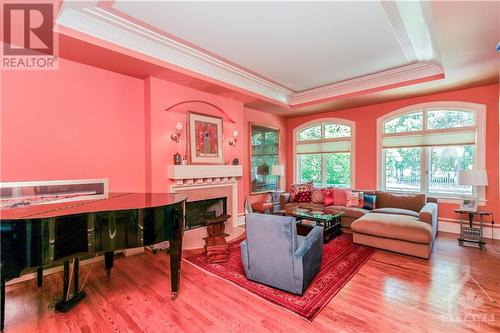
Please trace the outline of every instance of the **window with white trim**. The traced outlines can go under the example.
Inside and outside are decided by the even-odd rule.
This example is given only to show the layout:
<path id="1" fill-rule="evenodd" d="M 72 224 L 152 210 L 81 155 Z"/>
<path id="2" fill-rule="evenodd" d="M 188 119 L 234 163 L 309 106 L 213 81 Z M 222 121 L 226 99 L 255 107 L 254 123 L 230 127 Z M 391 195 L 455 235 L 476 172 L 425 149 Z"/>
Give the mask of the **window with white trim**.
<path id="1" fill-rule="evenodd" d="M 485 111 L 484 106 L 472 103 L 444 102 L 437 103 L 433 102 L 415 106 L 394 112 L 379 119 L 379 145 L 381 160 L 381 186 L 383 190 L 406 192 L 422 192 L 435 196 L 449 198 L 456 198 L 466 195 L 477 195 L 484 200 L 484 192 L 476 193 L 476 189 L 469 186 L 462 186 L 458 184 L 458 175 L 460 170 L 471 169 L 484 169 L 485 160 L 484 155 L 484 144 Z"/>
<path id="2" fill-rule="evenodd" d="M 296 182 L 303 183 L 312 181 L 316 186 L 331 186 L 350 187 L 352 184 L 353 160 L 353 149 L 354 123 L 341 120 L 326 120 L 321 122 L 306 125 L 297 129 L 295 135 Z"/>

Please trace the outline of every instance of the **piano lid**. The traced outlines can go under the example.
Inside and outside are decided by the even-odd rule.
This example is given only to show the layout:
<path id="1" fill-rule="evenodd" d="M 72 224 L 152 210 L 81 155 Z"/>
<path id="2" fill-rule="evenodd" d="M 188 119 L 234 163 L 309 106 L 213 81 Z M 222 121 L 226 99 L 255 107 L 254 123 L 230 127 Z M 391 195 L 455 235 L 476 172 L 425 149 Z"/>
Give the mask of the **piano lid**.
<path id="1" fill-rule="evenodd" d="M 35 218 L 47 218 L 67 215 L 96 212 L 105 211 L 113 211 L 148 208 L 165 206 L 181 202 L 187 199 L 186 194 L 172 193 L 109 193 L 108 198 L 48 204 L 38 205 L 31 205 L 0 210 L 0 219 L 5 220 Z"/>

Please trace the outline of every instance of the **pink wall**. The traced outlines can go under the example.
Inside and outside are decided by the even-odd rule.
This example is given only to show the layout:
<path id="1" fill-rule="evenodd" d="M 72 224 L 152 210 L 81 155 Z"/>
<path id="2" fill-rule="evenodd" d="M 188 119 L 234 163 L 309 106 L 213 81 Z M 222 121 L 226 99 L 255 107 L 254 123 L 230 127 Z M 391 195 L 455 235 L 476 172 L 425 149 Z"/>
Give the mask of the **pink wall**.
<path id="1" fill-rule="evenodd" d="M 488 176 L 490 185 L 486 189 L 487 204 L 485 208 L 494 212 L 496 216 L 500 216 L 499 179 L 499 90 L 498 84 L 489 85 L 418 97 L 336 111 L 291 118 L 287 119 L 287 147 L 287 186 L 293 183 L 293 129 L 309 121 L 321 118 L 331 117 L 347 119 L 356 122 L 356 162 L 355 168 L 356 188 L 365 189 L 376 189 L 376 173 L 377 169 L 376 160 L 377 156 L 376 145 L 376 120 L 383 115 L 403 107 L 420 103 L 436 101 L 462 101 L 485 104 L 487 108 L 487 119 L 486 134 L 487 138 L 486 149 L 486 160 Z M 458 218 L 452 211 L 458 205 L 442 203 L 440 207 L 440 217 Z"/>
<path id="2" fill-rule="evenodd" d="M 150 137 L 150 145 L 147 149 L 146 156 L 146 165 L 151 168 L 150 182 L 145 187 L 153 192 L 166 191 L 171 182 L 167 174 L 167 166 L 173 163 L 173 155 L 177 152 L 184 156 L 186 152 L 186 141 L 187 135 L 186 130 L 187 112 L 190 111 L 222 117 L 221 112 L 205 104 L 196 103 L 184 104 L 165 112 L 165 109 L 179 102 L 190 100 L 202 100 L 216 105 L 229 115 L 234 122 L 224 121 L 223 126 L 224 146 L 223 144 L 225 162 L 230 164 L 233 158 L 240 158 L 240 165 L 245 153 L 245 142 L 241 136 L 236 147 L 229 146 L 228 139 L 236 129 L 243 137 L 245 129 L 243 118 L 243 104 L 240 102 L 199 91 L 151 77 L 145 80 L 145 97 L 146 113 L 146 119 L 150 120 L 146 125 L 146 137 Z M 170 134 L 175 130 L 176 122 L 183 122 L 184 130 L 179 143 L 176 143 L 170 139 Z M 245 183 L 242 177 L 238 180 L 239 194 L 239 211 L 243 212 L 244 193 L 242 189 Z"/>
<path id="3" fill-rule="evenodd" d="M 1 84 L 1 181 L 44 180 L 90 178 L 109 178 L 111 191 L 144 191 L 144 143 L 143 81 L 138 79 L 62 59 L 60 59 L 59 70 L 53 71 L 2 71 Z"/>
<path id="4" fill-rule="evenodd" d="M 241 102 L 192 89 L 155 78 L 142 80 L 62 59 L 58 71 L 2 71 L 1 154 L 1 181 L 45 180 L 87 178 L 109 178 L 111 191 L 167 191 L 170 184 L 167 173 L 167 166 L 173 163 L 173 155 L 177 152 L 186 155 L 186 130 L 177 145 L 169 138 L 178 120 L 186 126 L 186 115 L 188 111 L 220 116 L 220 111 L 203 104 L 188 104 L 166 111 L 169 106 L 187 100 L 202 100 L 215 104 L 227 113 L 224 123 L 224 161 L 229 164 L 233 158 L 239 158 L 243 168 L 243 176 L 239 181 L 239 211 L 243 212 L 244 199 L 249 191 L 248 129 L 250 121 L 281 128 L 281 157 L 284 162 L 285 122 L 283 118 L 257 111 L 244 108 Z M 227 140 L 236 129 L 240 134 L 236 148 L 229 146 Z"/>
<path id="5" fill-rule="evenodd" d="M 279 154 L 280 164 L 286 164 L 286 146 L 287 148 L 286 139 L 287 138 L 286 131 L 286 120 L 285 118 L 268 113 L 247 108 L 244 109 L 245 134 L 244 141 L 241 143 L 245 145 L 245 151 L 243 163 L 244 167 L 244 190 L 246 194 L 250 194 L 250 143 L 249 130 L 250 122 L 277 128 L 280 130 L 280 145 Z M 249 202 L 252 203 L 259 201 L 266 201 L 268 194 L 256 194 L 254 195 L 249 195 Z M 281 188 L 284 188 L 285 182 L 285 177 L 282 177 L 281 182 L 282 183 Z M 285 173 L 286 171 L 286 165 L 285 167 Z"/>

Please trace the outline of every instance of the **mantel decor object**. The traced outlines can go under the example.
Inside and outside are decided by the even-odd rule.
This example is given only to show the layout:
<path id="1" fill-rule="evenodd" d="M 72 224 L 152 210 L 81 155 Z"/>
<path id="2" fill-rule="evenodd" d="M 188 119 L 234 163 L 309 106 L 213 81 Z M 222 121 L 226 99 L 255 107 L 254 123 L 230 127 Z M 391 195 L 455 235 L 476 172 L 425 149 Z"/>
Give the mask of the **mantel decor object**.
<path id="1" fill-rule="evenodd" d="M 182 163 L 182 158 L 180 154 L 179 153 L 175 153 L 177 154 L 174 154 L 174 164 L 177 165 L 181 165 Z"/>

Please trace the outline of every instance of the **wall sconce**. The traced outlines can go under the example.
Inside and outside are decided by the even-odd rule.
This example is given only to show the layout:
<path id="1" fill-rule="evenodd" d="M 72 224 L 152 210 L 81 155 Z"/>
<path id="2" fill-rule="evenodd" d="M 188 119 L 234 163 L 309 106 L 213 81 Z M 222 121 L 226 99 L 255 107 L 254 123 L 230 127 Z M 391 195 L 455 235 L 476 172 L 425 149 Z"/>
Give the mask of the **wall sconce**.
<path id="1" fill-rule="evenodd" d="M 239 134 L 237 130 L 234 130 L 232 134 L 232 139 L 231 137 L 228 141 L 228 144 L 233 147 L 236 147 L 237 139 Z"/>
<path id="2" fill-rule="evenodd" d="M 177 143 L 179 142 L 181 134 L 182 134 L 183 126 L 182 122 L 177 122 L 176 125 L 176 131 L 171 133 L 171 139 Z"/>

